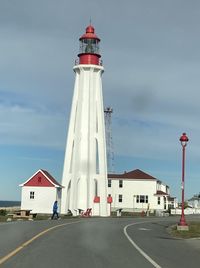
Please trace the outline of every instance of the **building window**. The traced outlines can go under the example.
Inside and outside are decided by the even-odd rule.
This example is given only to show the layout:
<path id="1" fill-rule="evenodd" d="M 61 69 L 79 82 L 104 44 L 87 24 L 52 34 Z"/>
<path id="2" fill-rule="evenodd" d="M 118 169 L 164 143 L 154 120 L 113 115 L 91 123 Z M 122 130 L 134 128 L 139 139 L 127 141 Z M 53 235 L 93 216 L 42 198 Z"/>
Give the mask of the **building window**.
<path id="1" fill-rule="evenodd" d="M 145 196 L 144 195 L 140 195 L 140 203 L 145 203 Z"/>
<path id="2" fill-rule="evenodd" d="M 119 188 L 122 188 L 123 186 L 123 180 L 119 180 Z"/>
<path id="3" fill-rule="evenodd" d="M 122 202 L 122 195 L 119 195 L 118 200 L 121 204 Z"/>
<path id="4" fill-rule="evenodd" d="M 148 195 L 137 195 L 136 198 L 136 202 L 139 203 L 148 203 Z"/>
<path id="5" fill-rule="evenodd" d="M 30 199 L 34 199 L 34 192 L 32 190 L 30 193 Z"/>
<path id="6" fill-rule="evenodd" d="M 164 197 L 164 208 L 165 210 L 167 206 L 166 205 L 166 197 L 164 195 L 163 199 Z"/>
<path id="7" fill-rule="evenodd" d="M 157 190 L 161 190 L 161 182 L 158 181 L 157 184 Z"/>
<path id="8" fill-rule="evenodd" d="M 160 205 L 160 197 L 158 197 L 157 204 Z"/>
<path id="9" fill-rule="evenodd" d="M 112 180 L 108 179 L 108 187 L 111 187 L 111 181 Z"/>

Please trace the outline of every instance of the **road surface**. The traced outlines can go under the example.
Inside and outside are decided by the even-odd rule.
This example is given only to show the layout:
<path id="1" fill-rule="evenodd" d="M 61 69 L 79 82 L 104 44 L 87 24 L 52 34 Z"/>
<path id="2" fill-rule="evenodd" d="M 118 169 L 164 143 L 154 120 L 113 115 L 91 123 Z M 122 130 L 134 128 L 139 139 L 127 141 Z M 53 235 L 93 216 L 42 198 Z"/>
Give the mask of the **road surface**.
<path id="1" fill-rule="evenodd" d="M 146 218 L 102 218 L 74 219 L 55 221 L 50 221 L 20 222 L 0 224 L 0 268 L 63 268 L 67 267 L 72 268 L 85 267 L 90 268 L 123 268 L 152 268 L 150 267 L 183 268 L 195 268 L 199 266 L 200 260 L 200 240 L 185 240 L 172 238 L 167 231 L 167 227 L 178 222 L 178 218 L 174 217 L 158 218 L 144 217 Z M 200 222 L 200 217 L 197 218 Z"/>

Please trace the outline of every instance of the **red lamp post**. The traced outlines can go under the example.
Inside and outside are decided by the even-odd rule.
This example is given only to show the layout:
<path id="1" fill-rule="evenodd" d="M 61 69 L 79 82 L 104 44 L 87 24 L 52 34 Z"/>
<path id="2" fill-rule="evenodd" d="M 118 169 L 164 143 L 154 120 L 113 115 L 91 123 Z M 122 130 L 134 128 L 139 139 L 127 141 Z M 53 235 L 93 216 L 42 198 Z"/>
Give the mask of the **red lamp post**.
<path id="1" fill-rule="evenodd" d="M 180 221 L 178 225 L 184 229 L 185 226 L 186 228 L 186 230 L 188 226 L 185 219 L 184 210 L 184 183 L 185 177 L 184 179 L 185 175 L 185 150 L 187 143 L 189 140 L 186 134 L 187 133 L 183 133 L 179 140 L 180 140 L 182 147 L 182 187 L 181 185 L 182 191 L 182 211 Z"/>

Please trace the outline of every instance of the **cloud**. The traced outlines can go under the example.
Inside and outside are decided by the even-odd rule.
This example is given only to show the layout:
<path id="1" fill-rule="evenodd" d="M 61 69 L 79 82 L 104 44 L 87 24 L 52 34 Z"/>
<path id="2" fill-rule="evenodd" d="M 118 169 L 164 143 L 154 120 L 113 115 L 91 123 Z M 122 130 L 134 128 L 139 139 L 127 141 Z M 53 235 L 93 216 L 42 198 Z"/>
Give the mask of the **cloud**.
<path id="1" fill-rule="evenodd" d="M 24 107 L 16 105 L 12 106 L 0 106 L 0 143 L 4 145 L 6 144 L 11 145 L 24 145 L 45 147 L 58 148 L 63 148 L 64 144 L 63 143 L 65 136 L 66 131 L 64 126 L 66 125 L 66 121 L 64 115 L 54 113 L 52 114 L 47 113 Z"/>

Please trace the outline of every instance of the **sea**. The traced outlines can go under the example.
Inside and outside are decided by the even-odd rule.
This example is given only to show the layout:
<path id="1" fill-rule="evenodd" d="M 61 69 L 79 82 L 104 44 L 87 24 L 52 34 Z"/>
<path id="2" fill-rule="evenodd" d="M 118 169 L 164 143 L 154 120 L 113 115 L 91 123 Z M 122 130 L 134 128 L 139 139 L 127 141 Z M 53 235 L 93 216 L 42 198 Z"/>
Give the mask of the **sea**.
<path id="1" fill-rule="evenodd" d="M 21 201 L 0 201 L 0 207 L 20 207 L 21 205 Z"/>

